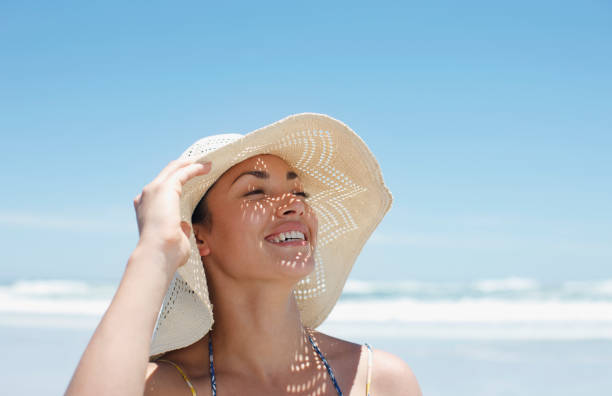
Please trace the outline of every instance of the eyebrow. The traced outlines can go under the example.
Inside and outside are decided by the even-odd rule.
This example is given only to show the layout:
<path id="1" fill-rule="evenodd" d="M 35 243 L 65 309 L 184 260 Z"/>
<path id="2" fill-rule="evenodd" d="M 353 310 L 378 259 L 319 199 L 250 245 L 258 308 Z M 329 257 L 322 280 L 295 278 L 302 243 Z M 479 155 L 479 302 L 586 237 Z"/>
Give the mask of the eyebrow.
<path id="1" fill-rule="evenodd" d="M 247 171 L 240 174 L 232 183 L 232 185 L 241 177 L 247 175 L 255 176 L 256 177 L 262 179 L 269 179 L 270 177 L 269 173 L 265 171 L 251 170 L 253 171 Z M 286 179 L 288 180 L 292 180 L 297 178 L 299 176 L 294 172 L 292 171 L 288 171 L 286 175 Z"/>

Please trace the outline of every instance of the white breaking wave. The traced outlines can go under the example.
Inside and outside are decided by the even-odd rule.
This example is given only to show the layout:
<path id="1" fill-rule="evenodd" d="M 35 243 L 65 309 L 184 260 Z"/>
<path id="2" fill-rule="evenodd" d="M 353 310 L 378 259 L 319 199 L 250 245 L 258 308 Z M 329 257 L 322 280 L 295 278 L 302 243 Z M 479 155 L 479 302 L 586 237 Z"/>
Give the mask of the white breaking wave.
<path id="1" fill-rule="evenodd" d="M 498 279 L 488 279 L 466 282 L 384 281 L 373 281 L 349 280 L 345 286 L 341 298 L 343 300 L 355 299 L 402 298 L 409 298 L 419 300 L 459 300 L 469 298 L 483 298 L 504 299 L 513 301 L 518 300 L 556 300 L 579 301 L 612 301 L 612 279 L 608 279 L 592 281 L 571 281 L 555 283 L 544 283 L 529 278 L 513 277 Z"/>
<path id="2" fill-rule="evenodd" d="M 24 297 L 54 298 L 71 297 L 87 298 L 106 297 L 111 297 L 114 292 L 117 285 L 113 284 L 105 283 L 100 284 L 83 281 L 67 280 L 19 280 L 7 285 L 0 285 L 0 300 L 4 298 L 17 296 Z"/>
<path id="3" fill-rule="evenodd" d="M 563 285 L 563 290 L 567 293 L 584 294 L 588 293 L 589 294 L 595 295 L 612 297 L 612 279 L 610 280 L 605 280 L 597 282 L 573 281 L 565 282 Z"/>
<path id="4" fill-rule="evenodd" d="M 410 299 L 385 299 L 383 300 L 340 301 L 335 307 L 327 320 L 337 322 L 391 322 L 402 323 L 425 322 L 471 322 L 562 321 L 612 321 L 612 302 L 525 301 L 515 301 L 484 299 L 468 299 L 457 301 L 421 301 Z M 102 316 L 110 303 L 110 299 L 82 299 L 74 298 L 52 299 L 10 297 L 0 299 L 0 315 L 6 314 L 77 315 Z"/>
<path id="5" fill-rule="evenodd" d="M 336 336 L 361 342 L 383 338 L 391 338 L 399 341 L 412 339 L 457 340 L 544 340 L 548 341 L 605 340 L 612 340 L 612 322 L 608 321 L 600 322 L 566 322 L 562 321 L 554 322 L 505 322 L 501 323 L 489 322 L 414 322 L 409 324 L 358 322 L 342 322 L 326 321 L 320 326 L 319 330 Z"/>
<path id="6" fill-rule="evenodd" d="M 504 279 L 495 279 L 478 281 L 473 284 L 475 289 L 484 292 L 509 291 L 516 291 L 535 290 L 539 288 L 539 283 L 533 279 L 514 277 Z"/>
<path id="7" fill-rule="evenodd" d="M 612 301 L 602 301 L 520 300 L 516 301 L 495 299 L 463 299 L 455 301 L 422 301 L 410 299 L 379 300 L 359 300 L 339 301 L 320 330 L 346 338 L 365 341 L 378 338 L 409 339 L 499 340 L 612 340 Z"/>
<path id="8" fill-rule="evenodd" d="M 511 278 L 503 280 L 488 280 L 466 283 L 444 283 L 409 281 L 381 282 L 349 281 L 341 298 L 321 328 L 344 337 L 365 335 L 408 338 L 513 339 L 612 339 L 612 280 L 584 282 L 567 282 L 554 286 L 547 286 L 524 278 Z M 0 287 L 0 326 L 46 328 L 55 327 L 93 330 L 108 307 L 118 284 L 60 280 L 16 281 Z"/>
<path id="9" fill-rule="evenodd" d="M 103 314 L 110 303 L 110 300 L 104 299 L 83 300 L 77 299 L 65 299 L 57 300 L 35 299 L 30 298 L 24 299 L 14 298 L 12 299 L 0 299 L 0 315 L 5 313 L 42 314 L 71 315 L 82 315 L 99 316 Z"/>
<path id="10" fill-rule="evenodd" d="M 403 298 L 433 301 L 459 300 L 473 298 L 517 300 L 548 300 L 587 301 L 612 301 L 612 279 L 592 281 L 570 281 L 554 284 L 545 284 L 529 278 L 511 277 L 499 279 L 487 279 L 468 282 L 434 282 L 407 280 L 387 281 L 348 280 L 340 300 L 345 301 L 353 299 L 399 299 Z M 0 300 L 13 297 L 58 299 L 67 298 L 94 299 L 110 299 L 119 283 L 98 283 L 76 280 L 19 280 L 7 285 L 0 285 Z"/>
<path id="11" fill-rule="evenodd" d="M 506 322 L 529 321 L 612 321 L 612 302 L 581 302 L 553 301 L 516 301 L 485 299 L 467 299 L 456 301 L 420 301 L 409 299 L 402 299 L 390 300 L 381 300 L 349 301 L 339 302 L 333 310 L 328 320 L 339 322 L 356 322 L 360 321 L 409 323 L 416 322 Z"/>
<path id="12" fill-rule="evenodd" d="M 27 281 L 17 281 L 9 285 L 0 286 L 0 316 L 6 313 L 19 314 L 39 314 L 84 315 L 99 316 L 106 310 L 115 291 L 115 286 L 108 284 L 91 284 L 84 281 L 58 280 L 29 280 Z"/>
<path id="13" fill-rule="evenodd" d="M 49 281 L 18 281 L 7 287 L 0 287 L 0 293 L 11 293 L 15 295 L 43 296 L 66 295 L 86 295 L 91 292 L 91 288 L 86 282 L 80 281 L 56 280 L 51 280 Z"/>

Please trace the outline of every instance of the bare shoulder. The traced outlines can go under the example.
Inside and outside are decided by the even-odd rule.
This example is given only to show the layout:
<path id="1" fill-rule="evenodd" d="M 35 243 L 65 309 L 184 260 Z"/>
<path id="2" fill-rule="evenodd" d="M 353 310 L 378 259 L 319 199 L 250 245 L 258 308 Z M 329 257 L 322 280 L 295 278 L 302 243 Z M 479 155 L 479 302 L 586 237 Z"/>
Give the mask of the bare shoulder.
<path id="1" fill-rule="evenodd" d="M 327 334 L 316 331 L 311 332 L 314 340 L 327 355 L 328 359 L 335 360 L 353 360 L 361 354 L 362 346 L 358 344 L 331 336 Z"/>
<path id="2" fill-rule="evenodd" d="M 422 396 L 421 389 L 413 372 L 406 362 L 397 356 L 381 350 L 373 349 L 372 362 L 372 377 L 371 394 L 377 396 L 395 395 Z M 357 389 L 365 389 L 367 369 L 367 349 L 361 345 L 318 332 L 314 332 L 315 339 L 328 354 L 327 359 L 334 362 L 333 366 L 335 371 L 339 369 L 342 374 L 336 377 L 353 379 L 351 384 Z M 350 388 L 350 384 L 345 384 L 346 389 Z"/>
<path id="3" fill-rule="evenodd" d="M 421 396 L 422 394 L 419 384 L 413 372 L 406 362 L 397 356 L 381 350 L 373 349 L 372 388 L 372 394 L 378 396 L 403 394 L 401 395 Z"/>

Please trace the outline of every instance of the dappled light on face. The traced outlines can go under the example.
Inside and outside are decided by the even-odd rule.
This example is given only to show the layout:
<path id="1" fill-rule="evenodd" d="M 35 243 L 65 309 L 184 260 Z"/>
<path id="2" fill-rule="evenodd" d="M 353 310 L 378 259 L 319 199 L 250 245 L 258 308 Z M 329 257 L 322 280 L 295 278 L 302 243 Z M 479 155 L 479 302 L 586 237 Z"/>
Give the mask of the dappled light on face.
<path id="1" fill-rule="evenodd" d="M 263 171 L 267 169 L 268 167 L 268 166 L 263 158 L 264 157 L 257 157 L 255 162 L 254 167 L 256 170 Z"/>
<path id="2" fill-rule="evenodd" d="M 290 169 L 287 164 L 276 159 L 264 157 L 256 157 L 249 165 L 239 169 L 240 174 L 233 181 L 241 180 L 237 188 L 240 211 L 228 214 L 237 216 L 242 224 L 236 225 L 235 236 L 239 233 L 250 236 L 243 242 L 252 241 L 250 235 L 262 236 L 256 243 L 259 248 L 263 248 L 267 256 L 276 255 L 274 261 L 282 267 L 289 269 L 302 270 L 314 266 L 314 252 L 317 230 L 316 214 L 306 201 L 307 192 L 305 192 L 296 172 Z M 293 224 L 283 226 L 286 222 Z M 254 230 L 254 234 L 247 230 Z"/>
<path id="3" fill-rule="evenodd" d="M 240 209 L 242 214 L 242 218 L 243 222 L 255 223 L 263 219 L 266 215 L 270 209 L 270 208 L 260 202 L 247 201 L 240 204 Z"/>
<path id="4" fill-rule="evenodd" d="M 292 260 L 281 260 L 281 265 L 293 268 L 295 268 L 299 266 L 303 266 L 307 263 L 311 256 L 312 256 L 310 252 L 309 251 L 306 255 L 302 252 L 297 252 L 295 258 Z"/>

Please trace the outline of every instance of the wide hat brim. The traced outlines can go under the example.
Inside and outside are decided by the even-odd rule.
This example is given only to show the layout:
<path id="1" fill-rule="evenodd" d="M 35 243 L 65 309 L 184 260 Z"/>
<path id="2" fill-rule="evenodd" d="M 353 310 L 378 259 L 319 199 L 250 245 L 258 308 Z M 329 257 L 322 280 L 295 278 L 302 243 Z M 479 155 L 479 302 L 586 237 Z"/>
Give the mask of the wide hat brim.
<path id="1" fill-rule="evenodd" d="M 247 158 L 263 154 L 272 154 L 282 158 L 298 173 L 305 189 L 310 195 L 307 201 L 317 214 L 319 227 L 314 271 L 297 283 L 294 292 L 304 326 L 315 328 L 326 318 L 337 301 L 354 263 L 365 243 L 391 206 L 392 196 L 384 182 L 378 162 L 361 138 L 342 122 L 322 114 L 304 113 L 291 116 L 244 135 L 219 135 L 197 141 L 180 158 L 200 162 L 212 161 L 212 169 L 208 174 L 191 179 L 184 186 L 180 204 L 182 220 L 191 224 L 191 216 L 196 206 L 210 186 L 228 169 Z M 154 355 L 190 345 L 203 337 L 213 326 L 213 313 L 203 266 L 193 233 L 190 237 L 191 251 L 187 262 L 179 268 L 167 291 L 155 326 L 150 353 Z"/>

